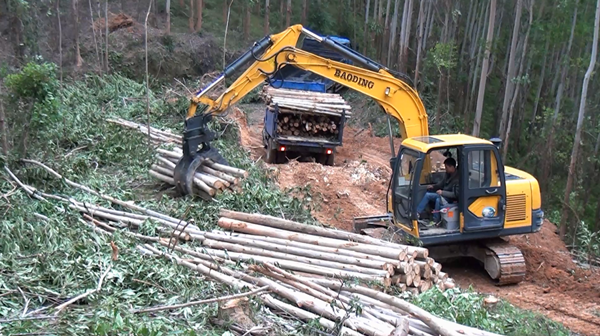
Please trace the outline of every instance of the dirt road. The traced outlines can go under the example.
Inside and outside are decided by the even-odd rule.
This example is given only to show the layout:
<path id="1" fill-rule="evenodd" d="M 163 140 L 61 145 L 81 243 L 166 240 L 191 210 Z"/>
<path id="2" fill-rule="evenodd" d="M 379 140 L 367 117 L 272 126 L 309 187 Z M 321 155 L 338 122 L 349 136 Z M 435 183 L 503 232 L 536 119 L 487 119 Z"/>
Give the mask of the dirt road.
<path id="1" fill-rule="evenodd" d="M 523 282 L 515 286 L 498 287 L 493 285 L 482 268 L 475 263 L 467 263 L 463 260 L 456 264 L 445 264 L 444 269 L 461 287 L 466 288 L 471 285 L 479 292 L 492 294 L 506 299 L 518 307 L 534 310 L 562 323 L 572 331 L 587 335 L 600 335 L 600 271 L 581 270 L 572 260 L 564 244 L 555 233 L 555 226 L 546 221 L 541 232 L 531 235 L 510 237 L 511 241 L 521 248 L 527 260 L 528 278 Z M 385 197 L 391 172 L 389 164 L 390 148 L 388 139 L 373 137 L 368 131 L 358 132 L 349 127 L 345 130 L 343 147 L 338 149 L 334 166 L 323 166 L 317 163 L 292 161 L 286 164 L 271 165 L 277 172 L 278 185 L 282 188 L 309 187 L 316 205 L 321 200 L 313 215 L 323 223 L 347 230 L 352 229 L 352 218 L 357 216 L 384 214 L 386 210 Z M 241 128 L 242 145 L 251 151 L 253 158 L 257 159 L 265 155 L 261 139 L 263 111 L 263 105 L 242 105 L 247 117 L 240 111 L 233 113 Z"/>

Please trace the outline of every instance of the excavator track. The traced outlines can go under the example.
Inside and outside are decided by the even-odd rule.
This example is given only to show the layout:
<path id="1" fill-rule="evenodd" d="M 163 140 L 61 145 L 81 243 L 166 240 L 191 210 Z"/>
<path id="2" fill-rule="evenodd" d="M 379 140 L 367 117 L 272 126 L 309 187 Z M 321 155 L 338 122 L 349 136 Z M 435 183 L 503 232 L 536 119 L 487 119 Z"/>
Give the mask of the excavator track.
<path id="1" fill-rule="evenodd" d="M 525 279 L 526 271 L 526 265 L 524 257 L 521 250 L 505 241 L 501 240 L 495 240 L 490 242 L 484 243 L 485 251 L 485 268 L 491 278 L 495 280 L 497 285 L 504 285 L 517 284 Z"/>

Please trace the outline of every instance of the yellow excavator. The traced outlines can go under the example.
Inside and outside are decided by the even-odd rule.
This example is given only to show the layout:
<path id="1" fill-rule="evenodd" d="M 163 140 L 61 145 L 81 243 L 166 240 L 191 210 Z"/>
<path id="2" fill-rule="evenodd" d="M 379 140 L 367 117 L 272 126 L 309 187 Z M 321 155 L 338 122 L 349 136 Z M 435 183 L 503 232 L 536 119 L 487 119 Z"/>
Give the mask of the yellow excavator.
<path id="1" fill-rule="evenodd" d="M 461 134 L 429 135 L 428 118 L 423 103 L 408 77 L 395 72 L 349 48 L 339 44 L 327 37 L 320 36 L 299 25 L 293 25 L 280 33 L 267 36 L 253 44 L 249 50 L 226 68 L 221 75 L 192 98 L 185 124 L 183 139 L 183 157 L 177 164 L 174 175 L 178 191 L 183 194 L 194 194 L 192 179 L 197 168 L 207 158 L 217 162 L 227 163 L 216 149 L 209 147 L 215 135 L 206 127 L 212 117 L 221 114 L 259 85 L 268 81 L 284 66 L 294 66 L 329 79 L 374 99 L 385 113 L 398 121 L 402 141 L 397 153 L 394 148 L 390 125 L 391 167 L 393 172 L 386 196 L 388 213 L 382 216 L 355 218 L 355 230 L 360 232 L 369 226 L 390 225 L 418 244 L 428 247 L 431 257 L 441 260 L 459 257 L 472 257 L 480 261 L 492 279 L 499 285 L 514 284 L 523 280 L 526 272 L 525 260 L 520 250 L 502 238 L 508 236 L 532 233 L 540 230 L 543 222 L 539 184 L 533 176 L 521 170 L 504 166 L 499 150 L 501 139 L 488 140 Z M 423 214 L 417 212 L 417 208 L 429 188 L 445 176 L 443 161 L 449 157 L 454 159 L 459 182 L 453 190 L 456 196 L 455 202 L 441 205 L 438 211 L 443 218 L 442 225 L 423 225 Z M 327 59 L 297 48 L 301 38 L 311 38 L 353 62 L 352 65 Z M 208 97 L 210 91 L 245 68 L 216 100 Z"/>

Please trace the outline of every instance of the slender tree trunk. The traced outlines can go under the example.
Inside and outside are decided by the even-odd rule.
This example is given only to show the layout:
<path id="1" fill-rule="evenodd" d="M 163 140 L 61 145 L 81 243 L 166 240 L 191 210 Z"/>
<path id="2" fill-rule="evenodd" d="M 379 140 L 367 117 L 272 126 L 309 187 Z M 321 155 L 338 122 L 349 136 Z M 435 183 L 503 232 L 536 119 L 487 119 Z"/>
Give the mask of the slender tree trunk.
<path id="1" fill-rule="evenodd" d="M 479 89 L 475 117 L 473 127 L 473 136 L 479 136 L 483 109 L 483 105 L 485 93 L 486 81 L 487 80 L 490 52 L 494 30 L 494 26 L 496 10 L 496 0 L 491 0 L 490 5 L 488 30 L 486 40 L 486 45 L 482 67 L 479 85 Z"/>
<path id="2" fill-rule="evenodd" d="M 148 21 L 152 7 L 152 1 L 150 1 L 147 13 L 145 20 L 145 38 L 144 42 L 145 50 L 145 65 L 146 87 L 146 108 L 147 116 L 148 138 L 148 145 L 151 146 L 151 129 L 150 124 L 151 120 L 150 115 L 150 108 L 149 77 L 149 73 L 148 50 Z"/>
<path id="3" fill-rule="evenodd" d="M 244 5 L 245 9 L 244 24 L 244 40 L 247 41 L 250 39 L 250 35 L 251 17 L 251 3 L 249 2 L 245 2 Z"/>
<path id="4" fill-rule="evenodd" d="M 370 0 L 367 0 L 366 4 L 365 13 L 364 31 L 363 34 L 363 48 L 364 46 L 363 54 L 368 55 L 368 44 L 369 46 L 368 39 L 368 34 L 367 36 L 368 28 L 369 12 L 370 4 Z"/>
<path id="5" fill-rule="evenodd" d="M 389 21 L 391 0 L 387 0 L 384 26 L 384 30 L 383 35 L 380 40 L 380 62 L 383 64 L 389 65 L 386 63 L 386 58 L 384 57 L 385 47 L 386 42 L 389 40 L 389 28 L 390 19 Z"/>
<path id="6" fill-rule="evenodd" d="M 386 65 L 390 68 L 392 67 L 391 60 L 391 56 L 394 50 L 395 46 L 396 35 L 398 18 L 399 5 L 400 1 L 399 0 L 395 0 L 394 5 L 394 12 L 391 25 L 391 29 L 389 37 L 388 49 L 387 54 L 387 58 Z"/>
<path id="7" fill-rule="evenodd" d="M 269 21 L 270 5 L 269 0 L 265 0 L 265 5 L 264 24 L 264 33 L 265 35 L 269 35 L 270 30 L 269 25 Z"/>
<path id="8" fill-rule="evenodd" d="M 529 135 L 530 137 L 532 133 L 534 128 L 538 108 L 542 90 L 544 84 L 547 61 L 547 57 L 549 49 L 550 38 L 547 38 L 543 54 L 544 54 L 542 65 L 542 69 L 540 74 L 540 78 L 538 88 L 536 92 L 536 96 L 534 102 L 534 107 L 532 111 L 532 115 L 528 130 Z"/>
<path id="9" fill-rule="evenodd" d="M 499 136 L 505 138 L 506 121 L 507 121 L 510 99 L 513 95 L 514 85 L 513 79 L 515 78 L 516 70 L 515 60 L 517 48 L 518 37 L 520 26 L 520 22 L 522 11 L 522 0 L 517 0 L 516 7 L 516 11 L 508 60 L 508 66 L 504 94 L 504 99 L 502 107 L 502 114 L 500 120 L 500 124 L 498 132 Z"/>
<path id="10" fill-rule="evenodd" d="M 72 0 L 73 11 L 74 21 L 75 48 L 75 57 L 76 67 L 81 67 L 83 63 L 83 60 L 81 56 L 80 49 L 79 39 L 80 23 L 78 9 L 78 1 L 80 0 Z"/>
<path id="11" fill-rule="evenodd" d="M 171 4 L 170 0 L 166 0 L 165 9 L 167 17 L 166 20 L 166 34 L 170 34 L 171 26 Z"/>
<path id="12" fill-rule="evenodd" d="M 179 6 L 183 8 L 185 7 L 185 3 L 184 0 L 179 0 Z"/>
<path id="13" fill-rule="evenodd" d="M 0 132 L 2 135 L 2 152 L 5 157 L 5 159 L 8 155 L 9 148 L 8 145 L 8 131 L 6 123 L 6 119 L 4 107 L 3 103 L 3 99 L 0 99 Z M 0 82 L 0 98 L 2 95 L 2 86 Z"/>
<path id="14" fill-rule="evenodd" d="M 397 69 L 402 73 L 402 66 L 404 47 L 404 39 L 406 32 L 406 27 L 409 10 L 408 8 L 411 0 L 405 0 L 404 4 L 402 17 L 400 29 L 399 40 L 398 44 L 397 61 L 396 59 Z"/>
<path id="15" fill-rule="evenodd" d="M 288 0 L 280 0 L 280 23 L 282 26 L 285 22 L 285 2 Z"/>
<path id="16" fill-rule="evenodd" d="M 410 37 L 412 24 L 413 0 L 406 0 L 410 3 L 408 4 L 407 19 L 403 39 L 403 43 L 402 58 L 400 68 L 399 68 L 402 73 L 407 73 L 407 68 L 408 54 Z"/>
<path id="17" fill-rule="evenodd" d="M 102 61 L 100 56 L 97 39 L 96 38 L 96 31 L 94 25 L 94 18 L 92 4 L 91 0 L 88 0 L 90 15 L 90 23 L 93 35 L 93 40 L 98 64 L 101 64 Z"/>
<path id="18" fill-rule="evenodd" d="M 189 15 L 188 24 L 190 33 L 193 33 L 195 30 L 195 22 L 194 17 L 195 15 L 194 4 L 196 0 L 190 0 L 190 4 Z"/>
<path id="19" fill-rule="evenodd" d="M 58 21 L 59 41 L 59 60 L 60 82 L 62 86 L 63 78 L 63 64 L 62 43 L 62 27 L 60 15 L 60 0 L 57 0 L 56 3 L 57 17 Z M 108 25 L 108 21 L 106 21 L 106 25 Z"/>
<path id="20" fill-rule="evenodd" d="M 418 27 L 417 46 L 416 64 L 415 67 L 414 79 L 413 81 L 415 86 L 418 87 L 418 83 L 420 67 L 421 63 L 421 54 L 423 46 L 423 35 L 425 23 L 424 5 L 425 1 L 420 1 L 419 9 L 419 13 L 417 23 Z"/>
<path id="21" fill-rule="evenodd" d="M 479 17 L 475 31 L 475 38 L 474 36 L 470 52 L 470 60 L 476 58 L 476 62 L 475 67 L 469 67 L 469 78 L 467 107 L 464 112 L 464 115 L 465 133 L 468 133 L 470 128 L 472 110 L 475 110 L 476 99 L 475 98 L 475 91 L 478 83 L 477 78 L 484 56 L 484 48 L 483 44 L 478 42 L 480 39 L 488 23 L 489 17 L 488 12 L 490 8 L 489 3 L 482 2 Z"/>
<path id="22" fill-rule="evenodd" d="M 306 25 L 307 21 L 307 8 L 308 0 L 303 0 L 302 4 L 302 8 L 301 21 L 302 25 Z"/>
<path id="23" fill-rule="evenodd" d="M 224 44 L 223 51 L 222 64 L 222 68 L 225 69 L 226 63 L 225 61 L 226 57 L 226 43 L 227 39 L 228 29 L 230 18 L 231 6 L 233 2 L 233 0 L 229 0 L 227 8 L 227 17 L 225 29 L 224 34 Z"/>
<path id="24" fill-rule="evenodd" d="M 201 30 L 203 22 L 203 13 L 204 1 L 202 0 L 196 0 L 196 15 L 195 32 L 199 32 Z"/>
<path id="25" fill-rule="evenodd" d="M 105 70 L 108 74 L 110 68 L 109 63 L 109 41 L 108 20 L 108 0 L 105 0 L 105 23 L 106 21 L 105 28 Z"/>
<path id="26" fill-rule="evenodd" d="M 376 50 L 376 59 L 380 59 L 382 54 L 382 49 L 381 42 L 384 38 L 383 12 L 383 6 L 384 0 L 379 0 L 377 5 L 377 25 L 379 28 L 377 31 L 374 41 Z"/>
<path id="27" fill-rule="evenodd" d="M 291 23 L 292 6 L 291 1 L 292 0 L 287 0 L 286 13 L 286 27 L 289 27 Z"/>
<path id="28" fill-rule="evenodd" d="M 597 1 L 593 36 L 591 57 L 589 66 L 584 77 L 580 102 L 576 129 L 566 185 L 564 199 L 564 203 L 561 216 L 560 237 L 564 240 L 567 228 L 567 224 L 569 213 L 570 196 L 573 188 L 574 180 L 575 167 L 578 155 L 579 147 L 581 140 L 581 136 L 585 114 L 588 85 L 596 64 L 598 37 L 598 31 L 600 24 L 600 0 Z"/>
<path id="29" fill-rule="evenodd" d="M 529 23 L 527 31 L 524 39 L 522 51 L 518 53 L 522 56 L 521 57 L 518 74 L 519 79 L 515 86 L 513 95 L 509 109 L 509 116 L 507 125 L 506 130 L 505 140 L 503 142 L 503 162 L 506 162 L 506 158 L 508 150 L 509 139 L 510 139 L 511 126 L 514 113 L 515 105 L 516 104 L 521 82 L 521 76 L 523 76 L 523 72 L 524 68 L 525 60 L 527 53 L 528 40 L 532 25 L 533 21 L 533 10 L 534 0 L 530 0 L 529 7 Z"/>
<path id="30" fill-rule="evenodd" d="M 559 115 L 564 86 L 564 82 L 566 81 L 566 77 L 569 66 L 568 65 L 568 61 L 574 37 L 574 33 L 576 25 L 578 9 L 578 1 L 576 1 L 572 22 L 571 30 L 566 52 L 563 56 L 561 63 L 562 67 L 561 73 L 556 96 L 555 107 L 553 116 L 552 121 L 552 130 Z"/>

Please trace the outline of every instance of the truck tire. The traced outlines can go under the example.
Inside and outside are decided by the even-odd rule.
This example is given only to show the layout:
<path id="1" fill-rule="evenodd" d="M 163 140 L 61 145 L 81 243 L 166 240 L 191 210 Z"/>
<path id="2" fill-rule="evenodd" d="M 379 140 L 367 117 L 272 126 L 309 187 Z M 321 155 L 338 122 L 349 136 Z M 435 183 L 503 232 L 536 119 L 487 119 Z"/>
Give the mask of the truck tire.
<path id="1" fill-rule="evenodd" d="M 324 153 L 319 153 L 315 158 L 315 162 L 318 162 L 319 164 L 329 166 L 333 166 L 334 162 L 334 154 L 332 154 L 328 155 Z"/>
<path id="2" fill-rule="evenodd" d="M 266 163 L 272 164 L 276 164 L 279 163 L 278 160 L 278 153 L 276 149 L 271 149 L 267 148 L 266 151 L 266 155 L 265 159 Z"/>
<path id="3" fill-rule="evenodd" d="M 333 153 L 329 155 L 326 155 L 325 164 L 325 165 L 329 166 L 333 166 L 334 164 L 334 155 Z"/>

